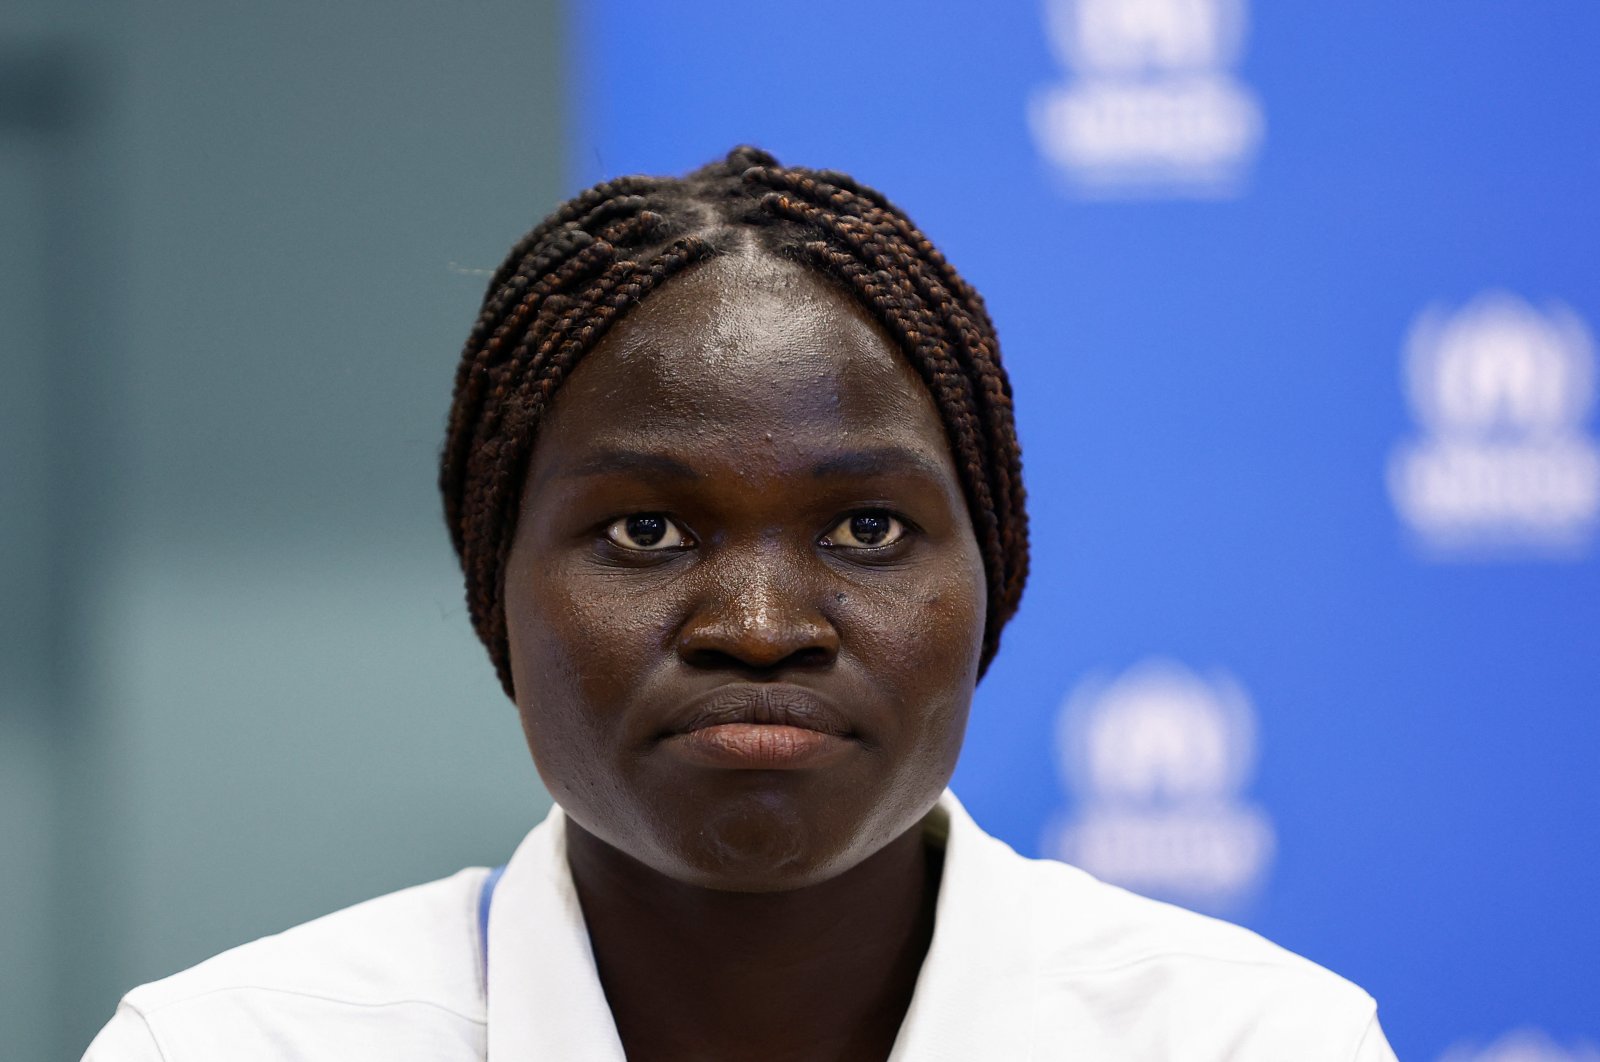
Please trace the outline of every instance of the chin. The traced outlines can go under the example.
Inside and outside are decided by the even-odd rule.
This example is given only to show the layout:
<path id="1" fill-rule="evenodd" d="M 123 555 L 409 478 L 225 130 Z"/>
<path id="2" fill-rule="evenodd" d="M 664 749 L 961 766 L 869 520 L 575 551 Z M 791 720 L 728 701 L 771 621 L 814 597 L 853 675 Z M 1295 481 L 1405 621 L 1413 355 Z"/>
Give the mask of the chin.
<path id="1" fill-rule="evenodd" d="M 822 878 L 819 865 L 827 862 L 816 850 L 815 823 L 792 803 L 779 799 L 765 799 L 755 794 L 721 805 L 701 819 L 692 835 L 682 838 L 683 869 L 695 875 L 697 885 L 729 891 L 768 892 L 802 887 Z"/>
<path id="2" fill-rule="evenodd" d="M 686 832 L 684 822 L 665 824 L 671 836 L 657 838 L 663 858 L 655 869 L 685 884 L 728 892 L 767 893 L 800 889 L 829 880 L 872 852 L 859 836 L 831 837 L 822 829 L 816 812 L 775 794 L 746 794 L 743 798 L 723 802 L 695 817 Z"/>

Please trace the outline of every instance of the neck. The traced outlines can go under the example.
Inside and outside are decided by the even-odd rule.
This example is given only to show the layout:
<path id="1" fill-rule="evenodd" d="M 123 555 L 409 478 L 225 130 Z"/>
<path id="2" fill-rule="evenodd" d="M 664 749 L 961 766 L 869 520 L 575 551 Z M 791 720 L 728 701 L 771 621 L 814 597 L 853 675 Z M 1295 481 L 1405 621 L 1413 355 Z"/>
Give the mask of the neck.
<path id="1" fill-rule="evenodd" d="M 590 835 L 568 819 L 568 855 L 602 984 L 629 1059 L 886 1059 L 903 1020 L 932 934 L 943 853 L 928 847 L 917 825 L 855 867 L 821 884 L 775 894 L 725 892 L 677 883 Z"/>

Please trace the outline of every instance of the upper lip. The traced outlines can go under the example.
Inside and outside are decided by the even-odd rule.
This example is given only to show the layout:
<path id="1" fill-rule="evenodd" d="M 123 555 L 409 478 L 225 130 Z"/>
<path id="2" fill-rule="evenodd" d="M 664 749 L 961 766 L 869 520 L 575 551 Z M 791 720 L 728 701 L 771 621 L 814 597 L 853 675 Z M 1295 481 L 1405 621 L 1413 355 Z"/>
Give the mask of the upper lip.
<path id="1" fill-rule="evenodd" d="M 788 726 L 840 736 L 851 736 L 854 730 L 849 719 L 823 695 L 804 687 L 779 683 L 737 683 L 720 686 L 692 700 L 677 715 L 670 733 L 686 733 L 723 724 L 759 724 Z"/>

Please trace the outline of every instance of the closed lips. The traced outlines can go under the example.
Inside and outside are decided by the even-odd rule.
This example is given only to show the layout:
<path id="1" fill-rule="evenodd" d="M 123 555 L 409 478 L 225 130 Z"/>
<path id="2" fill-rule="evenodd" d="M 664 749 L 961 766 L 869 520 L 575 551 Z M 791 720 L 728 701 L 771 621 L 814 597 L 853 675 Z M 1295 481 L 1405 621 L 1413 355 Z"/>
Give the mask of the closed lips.
<path id="1" fill-rule="evenodd" d="M 853 736 L 854 728 L 847 717 L 822 696 L 806 688 L 787 684 L 742 684 L 722 686 L 689 704 L 669 733 L 690 733 L 711 727 L 732 724 L 784 726 L 844 737 Z"/>

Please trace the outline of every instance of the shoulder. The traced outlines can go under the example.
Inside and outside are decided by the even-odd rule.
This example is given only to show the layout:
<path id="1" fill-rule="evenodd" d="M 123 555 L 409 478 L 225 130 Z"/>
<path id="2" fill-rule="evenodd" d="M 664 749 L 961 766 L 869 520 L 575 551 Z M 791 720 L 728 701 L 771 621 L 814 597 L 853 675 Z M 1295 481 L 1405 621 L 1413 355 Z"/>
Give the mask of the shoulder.
<path id="1" fill-rule="evenodd" d="M 1067 864 L 1024 858 L 996 839 L 984 835 L 977 840 L 989 871 L 985 891 L 1002 933 L 1025 960 L 1042 1030 L 1065 1022 L 1120 1057 L 1155 1057 L 1163 1044 L 1182 1044 L 1184 1058 L 1366 1058 L 1373 1042 L 1382 1040 L 1373 999 L 1357 985 L 1243 927 L 1130 893 Z"/>
<path id="2" fill-rule="evenodd" d="M 385 895 L 230 950 L 189 969 L 130 991 L 86 1058 L 96 1062 L 127 1058 L 166 1058 L 171 1062 L 190 1057 L 253 1057 L 242 1044 L 275 1042 L 274 1057 L 319 1058 L 335 1044 L 370 1044 L 343 1057 L 452 1057 L 445 1045 L 479 1036 L 486 1020 L 476 919 L 477 896 L 487 870 L 473 867 L 447 878 Z M 399 1055 L 383 1055 L 371 1037 L 386 1041 L 402 1034 L 413 1044 Z M 308 1051 L 284 1050 L 304 1040 Z M 123 1044 L 143 1046 L 143 1052 L 121 1050 Z"/>
<path id="3" fill-rule="evenodd" d="M 1050 969 L 1111 975 L 1118 971 L 1160 970 L 1175 979 L 1189 973 L 1209 979 L 1221 977 L 1261 977 L 1359 1008 L 1370 1005 L 1370 997 L 1353 983 L 1241 926 L 1126 891 L 1068 865 L 1017 857 L 1017 881 L 1024 882 L 1029 908 L 1041 933 L 1041 958 Z"/>

